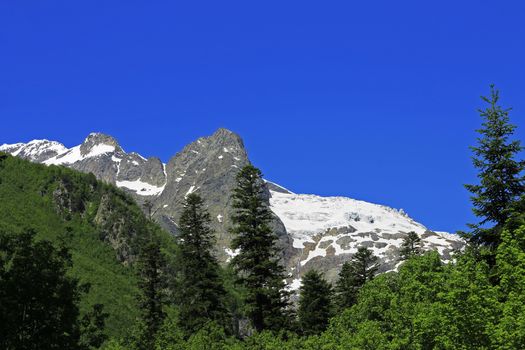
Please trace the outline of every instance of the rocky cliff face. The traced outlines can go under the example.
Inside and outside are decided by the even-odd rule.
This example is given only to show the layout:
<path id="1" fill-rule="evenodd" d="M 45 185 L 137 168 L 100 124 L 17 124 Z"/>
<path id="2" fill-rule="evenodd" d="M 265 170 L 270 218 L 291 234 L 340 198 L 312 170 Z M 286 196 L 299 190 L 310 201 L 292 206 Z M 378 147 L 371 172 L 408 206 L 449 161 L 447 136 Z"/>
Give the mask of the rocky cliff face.
<path id="1" fill-rule="evenodd" d="M 235 185 L 235 177 L 240 168 L 250 163 L 241 138 L 237 134 L 225 129 L 219 129 L 212 136 L 200 138 L 187 146 L 164 164 L 157 158 L 146 159 L 134 152 L 126 153 L 113 137 L 98 133 L 92 133 L 78 146 L 68 148 L 58 142 L 43 140 L 0 146 L 0 150 L 38 163 L 62 165 L 84 172 L 91 172 L 99 179 L 112 183 L 130 193 L 139 204 L 150 203 L 153 216 L 167 231 L 177 234 L 177 223 L 185 196 L 196 191 L 205 199 L 217 237 L 217 254 L 220 260 L 226 262 L 234 253 L 229 248 L 231 237 L 227 229 L 231 226 L 231 191 Z M 350 258 L 360 244 L 369 247 L 382 259 L 384 271 L 395 268 L 399 261 L 399 248 L 404 236 L 410 231 L 416 231 L 422 238 L 425 249 L 437 249 L 445 261 L 454 250 L 464 245 L 459 238 L 451 234 L 433 232 L 413 220 L 404 213 L 387 207 L 342 197 L 322 197 L 311 195 L 297 195 L 272 182 L 267 182 L 267 201 L 276 216 L 273 224 L 284 252 L 283 259 L 290 272 L 290 285 L 293 289 L 299 286 L 300 276 L 311 268 L 322 269 L 331 280 L 336 277 L 341 264 Z"/>

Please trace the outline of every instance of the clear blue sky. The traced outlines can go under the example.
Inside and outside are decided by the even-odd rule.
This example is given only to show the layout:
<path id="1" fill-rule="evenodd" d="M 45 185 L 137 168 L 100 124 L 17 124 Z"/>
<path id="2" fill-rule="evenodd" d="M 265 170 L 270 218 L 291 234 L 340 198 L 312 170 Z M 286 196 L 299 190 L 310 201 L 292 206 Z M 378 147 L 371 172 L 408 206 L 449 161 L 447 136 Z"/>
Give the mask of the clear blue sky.
<path id="1" fill-rule="evenodd" d="M 474 143 L 480 120 L 476 110 L 482 104 L 478 96 L 488 93 L 490 82 L 501 88 L 503 105 L 514 107 L 513 122 L 518 125 L 518 138 L 525 139 L 525 1 L 236 1 L 23 1 L 5 0 L 0 2 L 0 144 L 42 138 L 59 140 L 69 146 L 78 145 L 91 130 L 113 134 L 125 149 L 167 160 L 189 142 L 224 126 L 242 135 L 252 160 L 269 178 L 297 192 L 347 196 L 405 209 L 411 216 L 433 229 L 455 231 L 472 219 L 468 195 L 461 184 L 475 181 L 468 146 Z"/>

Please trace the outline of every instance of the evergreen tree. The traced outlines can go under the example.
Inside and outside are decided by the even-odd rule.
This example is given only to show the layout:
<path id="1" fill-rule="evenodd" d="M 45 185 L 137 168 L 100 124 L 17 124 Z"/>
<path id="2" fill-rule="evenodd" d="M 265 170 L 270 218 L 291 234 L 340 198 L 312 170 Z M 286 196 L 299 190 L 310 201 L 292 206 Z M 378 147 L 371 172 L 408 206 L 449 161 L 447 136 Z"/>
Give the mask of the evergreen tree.
<path id="1" fill-rule="evenodd" d="M 512 205 L 525 191 L 525 179 L 522 172 L 525 167 L 525 161 L 514 160 L 522 148 L 519 140 L 509 141 L 516 127 L 509 122 L 509 109 L 504 109 L 498 105 L 499 93 L 492 84 L 490 97 L 482 97 L 483 101 L 489 104 L 488 108 L 479 110 L 480 114 L 484 121 L 478 132 L 481 136 L 478 139 L 478 146 L 471 148 L 474 154 L 473 163 L 478 170 L 479 185 L 464 185 L 472 193 L 473 213 L 481 219 L 479 223 L 470 225 L 472 229 L 471 238 L 473 242 L 490 246 L 497 246 L 500 242 L 500 234 L 502 226 L 510 215 L 509 210 Z M 494 228 L 485 228 L 491 224 L 495 224 Z"/>
<path id="2" fill-rule="evenodd" d="M 220 266 L 212 253 L 214 245 L 214 234 L 210 227 L 210 214 L 205 210 L 203 201 L 199 195 L 192 193 L 187 196 L 179 223 L 180 234 L 178 238 L 180 251 L 178 267 L 180 271 L 179 290 L 179 315 L 180 325 L 187 335 L 195 333 L 210 321 L 214 321 L 226 328 L 230 328 L 230 318 L 225 304 L 226 292 L 219 274 Z"/>
<path id="3" fill-rule="evenodd" d="M 83 316 L 81 323 L 81 333 L 80 344 L 86 349 L 99 349 L 102 344 L 109 338 L 105 333 L 105 324 L 106 320 L 109 315 L 108 313 L 104 312 L 104 306 L 101 304 L 95 304 L 90 312 Z"/>
<path id="4" fill-rule="evenodd" d="M 77 280 L 68 276 L 68 271 L 72 263 L 70 253 L 64 248 L 57 249 L 49 241 L 43 240 L 36 241 L 34 231 L 27 231 L 14 235 L 0 231 L 0 349 L 19 349 L 24 350 L 35 349 L 79 349 L 80 327 L 78 320 L 79 314 L 78 303 L 82 292 Z"/>
<path id="5" fill-rule="evenodd" d="M 493 341 L 500 349 L 521 349 L 525 348 L 525 224 L 511 230 L 509 230 L 506 226 L 502 233 L 502 241 L 497 250 L 496 259 L 496 268 L 500 283 L 498 287 L 499 293 L 499 300 L 503 301 L 501 308 L 502 313 L 495 328 L 491 328 Z"/>
<path id="6" fill-rule="evenodd" d="M 365 247 L 359 247 L 357 251 L 349 262 L 344 263 L 339 274 L 339 279 L 336 285 L 336 302 L 340 308 L 347 308 L 356 303 L 358 290 L 368 281 L 372 279 L 376 274 L 379 268 L 378 257 L 374 255 L 372 251 Z"/>
<path id="7" fill-rule="evenodd" d="M 305 335 L 311 335 L 318 334 L 325 330 L 332 313 L 332 307 L 331 303 L 332 295 L 332 286 L 324 279 L 320 273 L 314 270 L 310 270 L 302 277 L 302 285 L 300 289 L 299 305 L 298 310 L 299 325 L 301 332 Z"/>
<path id="8" fill-rule="evenodd" d="M 153 349 L 155 337 L 162 324 L 165 317 L 163 306 L 165 301 L 164 294 L 166 286 L 166 279 L 162 275 L 162 271 L 165 266 L 165 261 L 160 249 L 160 243 L 157 237 L 152 236 L 143 246 L 139 255 L 139 269 L 140 277 L 139 286 L 141 293 L 139 299 L 139 306 L 141 310 L 141 329 L 138 337 L 136 346 L 140 349 L 148 350 Z"/>
<path id="9" fill-rule="evenodd" d="M 277 237 L 270 227 L 270 223 L 273 219 L 272 213 L 264 199 L 264 184 L 260 170 L 250 165 L 242 168 L 237 177 L 237 185 L 232 194 L 234 213 L 232 217 L 233 226 L 231 232 L 234 236 L 232 243 L 232 249 L 239 252 L 232 260 L 232 264 L 238 276 L 238 280 L 246 289 L 245 303 L 247 308 L 247 313 L 255 330 L 260 331 L 265 329 L 274 330 L 279 330 L 290 325 L 290 319 L 287 313 L 289 293 L 286 292 L 284 282 L 285 277 L 283 268 L 279 261 L 278 250 L 276 246 Z"/>
<path id="10" fill-rule="evenodd" d="M 400 250 L 400 254 L 401 260 L 406 260 L 414 256 L 422 254 L 421 239 L 415 231 L 410 231 L 404 239 Z"/>

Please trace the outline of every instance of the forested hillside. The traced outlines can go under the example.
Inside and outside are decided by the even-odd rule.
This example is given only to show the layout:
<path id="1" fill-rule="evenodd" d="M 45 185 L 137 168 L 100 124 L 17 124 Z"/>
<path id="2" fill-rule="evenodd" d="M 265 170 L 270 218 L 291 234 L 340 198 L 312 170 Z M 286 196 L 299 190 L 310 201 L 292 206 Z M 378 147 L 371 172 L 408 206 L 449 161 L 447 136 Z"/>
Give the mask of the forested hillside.
<path id="1" fill-rule="evenodd" d="M 37 240 L 49 240 L 57 246 L 63 244 L 70 250 L 73 262 L 70 274 L 79 279 L 80 284 L 90 284 L 89 292 L 81 294 L 81 313 L 85 313 L 95 304 L 103 304 L 105 312 L 109 314 L 106 324 L 108 335 L 118 337 L 123 336 L 134 323 L 138 313 L 137 299 L 138 293 L 136 271 L 135 266 L 142 239 L 153 232 L 164 240 L 163 249 L 171 254 L 174 248 L 170 237 L 147 219 L 132 199 L 122 191 L 96 180 L 93 175 L 83 174 L 63 167 L 39 165 L 0 153 L 0 231 L 14 233 L 19 233 L 30 230 L 35 231 Z"/>

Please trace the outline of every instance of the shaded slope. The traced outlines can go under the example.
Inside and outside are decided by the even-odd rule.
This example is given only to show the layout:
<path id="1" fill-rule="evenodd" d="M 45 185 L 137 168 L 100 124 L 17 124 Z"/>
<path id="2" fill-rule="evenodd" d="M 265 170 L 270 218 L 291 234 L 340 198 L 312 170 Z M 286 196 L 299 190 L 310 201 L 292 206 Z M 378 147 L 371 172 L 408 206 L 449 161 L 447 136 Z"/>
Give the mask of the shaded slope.
<path id="1" fill-rule="evenodd" d="M 89 293 L 83 296 L 81 310 L 85 310 L 95 303 L 102 303 L 110 315 L 107 322 L 108 333 L 113 336 L 124 335 L 134 321 L 138 313 L 136 303 L 137 289 L 133 263 L 140 246 L 141 239 L 151 232 L 156 231 L 160 233 L 165 241 L 164 247 L 170 251 L 174 249 L 170 238 L 156 226 L 147 221 L 140 209 L 128 195 L 110 185 L 97 181 L 93 175 L 80 173 L 63 167 L 39 165 L 0 153 L 0 228 L 13 232 L 19 232 L 27 228 L 34 229 L 38 234 L 38 238 L 51 240 L 56 243 L 60 240 L 69 247 L 73 258 L 72 274 L 91 286 Z"/>

